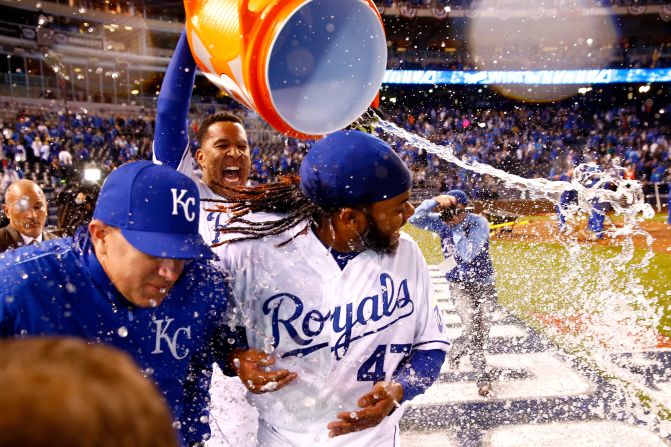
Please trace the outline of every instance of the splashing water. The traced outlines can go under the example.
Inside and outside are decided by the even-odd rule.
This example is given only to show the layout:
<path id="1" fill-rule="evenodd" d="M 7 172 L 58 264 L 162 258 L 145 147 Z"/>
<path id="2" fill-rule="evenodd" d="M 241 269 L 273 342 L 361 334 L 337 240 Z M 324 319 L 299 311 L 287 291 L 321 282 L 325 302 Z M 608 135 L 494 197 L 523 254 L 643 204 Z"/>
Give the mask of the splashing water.
<path id="1" fill-rule="evenodd" d="M 588 260 L 590 249 L 580 245 L 575 237 L 561 241 L 567 249 L 571 267 L 567 269 L 567 285 L 585 282 L 581 276 L 590 271 L 590 263 L 597 263 L 598 274 L 591 281 L 589 296 L 585 296 L 586 291 L 583 287 L 567 292 L 575 296 L 576 302 L 589 305 L 585 310 L 594 322 L 594 328 L 604 336 L 610 333 L 609 339 L 617 338 L 620 331 L 614 324 L 622 324 L 623 320 L 632 320 L 646 327 L 646 332 L 654 331 L 659 318 L 658 313 L 643 292 L 634 275 L 624 273 L 625 283 L 616 285 L 616 278 L 621 277 L 627 268 L 645 268 L 652 257 L 652 236 L 640 228 L 639 223 L 654 216 L 654 209 L 646 203 L 641 182 L 623 179 L 624 168 L 613 166 L 603 171 L 596 171 L 595 165 L 583 164 L 576 167 L 570 182 L 537 178 L 531 179 L 518 176 L 476 161 L 466 161 L 457 157 L 451 147 L 433 143 L 369 112 L 365 118 L 366 126 L 373 125 L 384 132 L 404 140 L 411 146 L 435 155 L 461 168 L 483 175 L 487 175 L 500 179 L 506 186 L 525 191 L 531 198 L 548 200 L 559 206 L 563 193 L 574 191 L 578 199 L 563 208 L 569 226 L 581 216 L 595 212 L 600 213 L 604 204 L 610 205 L 616 214 L 623 217 L 623 227 L 604 229 L 604 235 L 622 248 L 616 257 Z M 633 240 L 634 236 L 643 236 L 648 248 L 637 265 L 630 265 L 635 253 Z M 585 333 L 581 333 L 578 344 L 585 343 Z"/>
<path id="2" fill-rule="evenodd" d="M 588 164 L 583 164 L 575 168 L 573 178 L 570 182 L 556 181 L 540 178 L 529 179 L 510 174 L 500 169 L 475 161 L 465 161 L 458 158 L 450 146 L 444 146 L 433 143 L 422 137 L 411 133 L 388 121 L 378 120 L 375 124 L 385 132 L 405 140 L 411 146 L 422 149 L 464 169 L 483 175 L 488 175 L 499 179 L 512 188 L 520 189 L 528 193 L 531 198 L 546 199 L 558 205 L 563 192 L 576 191 L 578 196 L 577 206 L 569 207 L 569 214 L 593 212 L 595 203 L 609 203 L 617 215 L 623 215 L 625 222 L 624 228 L 617 232 L 618 236 L 632 236 L 636 234 L 642 234 L 637 227 L 639 222 L 654 216 L 654 211 L 650 205 L 644 202 L 644 196 L 640 182 L 632 180 L 624 180 L 622 174 L 625 169 L 615 166 L 603 172 L 593 172 Z"/>
<path id="3" fill-rule="evenodd" d="M 652 250 L 653 237 L 640 227 L 640 223 L 654 216 L 654 209 L 646 203 L 641 182 L 623 179 L 624 169 L 615 165 L 601 171 L 595 165 L 583 164 L 575 167 L 571 181 L 554 181 L 540 178 L 530 179 L 514 175 L 480 162 L 462 160 L 456 156 L 452 147 L 435 144 L 420 136 L 411 133 L 369 111 L 352 127 L 377 130 L 405 141 L 409 146 L 423 150 L 468 171 L 497 178 L 508 187 L 524 191 L 531 199 L 545 199 L 559 206 L 563 194 L 571 192 L 577 198 L 568 204 L 563 204 L 562 209 L 568 227 L 567 236 L 558 240 L 564 250 L 538 245 L 533 253 L 541 255 L 530 263 L 531 276 L 556 272 L 540 272 L 537 266 L 545 263 L 557 265 L 564 274 L 559 278 L 547 278 L 548 282 L 559 282 L 560 289 L 548 290 L 548 296 L 554 296 L 563 302 L 554 306 L 551 300 L 545 310 L 558 321 L 579 320 L 573 331 L 563 331 L 550 325 L 543 328 L 545 333 L 557 342 L 565 353 L 601 377 L 609 377 L 614 388 L 620 410 L 629 409 L 646 425 L 661 432 L 669 432 L 669 422 L 658 416 L 667 409 L 647 389 L 639 385 L 641 379 L 614 361 L 611 355 L 614 351 L 626 351 L 656 347 L 660 308 L 646 294 L 635 271 L 646 268 L 654 254 Z M 594 212 L 602 214 L 605 205 L 611 206 L 615 214 L 622 217 L 622 226 L 605 229 L 604 236 L 621 249 L 614 257 L 611 250 L 595 253 L 591 246 L 579 243 L 573 227 L 579 218 Z M 514 266 L 504 275 L 517 291 L 517 296 L 533 299 L 538 296 L 537 283 L 527 282 L 528 274 L 520 275 L 519 266 Z M 643 237 L 647 247 L 638 263 L 634 262 L 635 253 L 633 237 Z M 518 309 L 511 309 L 519 313 L 524 313 L 524 304 Z M 643 404 L 640 396 L 653 397 Z"/>
<path id="4" fill-rule="evenodd" d="M 604 231 L 604 235 L 615 241 L 619 239 L 622 250 L 613 262 L 619 265 L 625 265 L 633 259 L 634 253 L 633 237 L 642 236 L 648 246 L 648 252 L 643 258 L 639 267 L 645 267 L 652 256 L 652 237 L 639 227 L 639 223 L 654 216 L 654 209 L 646 203 L 641 182 L 623 179 L 624 168 L 615 165 L 603 171 L 597 170 L 596 165 L 582 164 L 575 168 L 571 181 L 553 181 L 542 178 L 526 178 L 514 175 L 480 162 L 462 160 L 456 156 L 451 146 L 438 145 L 422 137 L 407 131 L 393 123 L 382 119 L 373 109 L 370 109 L 349 128 L 360 128 L 364 130 L 377 129 L 406 141 L 408 145 L 423 150 L 459 167 L 481 175 L 489 175 L 502 181 L 506 186 L 526 192 L 530 198 L 548 200 L 559 206 L 563 194 L 573 192 L 577 197 L 572 204 L 564 205 L 562 211 L 569 227 L 582 215 L 588 215 L 594 212 L 602 214 L 601 208 L 608 203 L 617 215 L 622 216 L 624 224 L 621 228 L 608 229 Z"/>

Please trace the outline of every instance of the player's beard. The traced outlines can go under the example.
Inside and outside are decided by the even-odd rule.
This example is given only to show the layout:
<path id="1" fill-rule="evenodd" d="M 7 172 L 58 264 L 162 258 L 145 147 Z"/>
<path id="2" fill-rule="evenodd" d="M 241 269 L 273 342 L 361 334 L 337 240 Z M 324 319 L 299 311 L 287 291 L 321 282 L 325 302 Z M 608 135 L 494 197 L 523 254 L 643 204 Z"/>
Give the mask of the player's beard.
<path id="1" fill-rule="evenodd" d="M 367 213 L 368 219 L 368 230 L 360 237 L 366 247 L 374 251 L 379 254 L 395 254 L 399 244 L 399 240 L 392 235 L 385 234 L 381 232 L 374 219 L 373 216 Z"/>

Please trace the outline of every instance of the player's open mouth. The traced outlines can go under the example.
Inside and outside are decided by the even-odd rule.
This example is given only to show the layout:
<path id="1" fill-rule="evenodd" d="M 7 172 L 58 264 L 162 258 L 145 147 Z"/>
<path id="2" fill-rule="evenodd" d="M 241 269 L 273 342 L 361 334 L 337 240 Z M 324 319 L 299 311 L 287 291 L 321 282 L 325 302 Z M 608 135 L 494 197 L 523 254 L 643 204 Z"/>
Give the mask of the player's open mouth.
<path id="1" fill-rule="evenodd" d="M 240 184 L 241 168 L 236 166 L 230 166 L 224 168 L 222 172 L 223 176 L 223 179 L 227 184 L 238 185 Z"/>

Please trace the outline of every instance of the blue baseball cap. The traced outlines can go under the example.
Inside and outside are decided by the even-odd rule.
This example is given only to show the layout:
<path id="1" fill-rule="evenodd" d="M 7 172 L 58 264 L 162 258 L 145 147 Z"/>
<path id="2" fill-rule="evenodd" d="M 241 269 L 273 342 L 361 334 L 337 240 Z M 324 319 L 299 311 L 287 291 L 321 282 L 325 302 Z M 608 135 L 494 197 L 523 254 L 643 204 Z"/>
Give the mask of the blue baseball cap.
<path id="1" fill-rule="evenodd" d="M 324 208 L 338 208 L 365 205 L 392 198 L 411 189 L 412 180 L 410 172 L 401 159 L 388 144 L 378 138 L 364 132 L 353 130 L 346 130 L 333 133 L 315 143 L 309 150 L 304 158 L 300 168 L 300 190 L 309 200 Z"/>
<path id="2" fill-rule="evenodd" d="M 454 196 L 457 200 L 457 202 L 465 206 L 467 206 L 468 205 L 469 199 L 467 195 L 464 191 L 460 190 L 452 190 L 446 193 L 446 195 Z"/>
<path id="3" fill-rule="evenodd" d="M 123 236 L 132 246 L 146 254 L 161 258 L 184 259 L 208 259 L 215 256 L 198 232 L 200 199 L 197 187 L 193 181 L 184 175 L 168 167 L 155 164 L 149 161 L 138 161 L 123 165 L 111 173 L 102 185 L 93 217 L 109 225 L 120 229 Z"/>

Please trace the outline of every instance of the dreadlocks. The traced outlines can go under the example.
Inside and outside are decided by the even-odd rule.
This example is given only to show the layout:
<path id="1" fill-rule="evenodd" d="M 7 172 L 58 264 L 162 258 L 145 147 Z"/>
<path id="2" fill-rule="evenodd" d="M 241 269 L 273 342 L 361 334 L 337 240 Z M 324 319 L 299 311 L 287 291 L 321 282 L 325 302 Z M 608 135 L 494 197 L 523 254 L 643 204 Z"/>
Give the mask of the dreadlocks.
<path id="1" fill-rule="evenodd" d="M 326 211 L 306 198 L 300 191 L 298 187 L 300 179 L 297 175 L 287 175 L 280 178 L 278 182 L 250 187 L 235 187 L 225 186 L 231 193 L 228 200 L 210 199 L 204 199 L 204 201 L 216 203 L 215 207 L 205 211 L 227 212 L 232 215 L 227 226 L 218 230 L 224 234 L 241 234 L 241 236 L 213 244 L 214 247 L 237 241 L 263 238 L 267 236 L 276 235 L 294 227 L 306 219 L 313 221 L 319 216 L 324 215 Z M 258 222 L 252 221 L 243 217 L 249 213 L 256 213 L 259 212 L 268 212 L 286 214 L 282 218 Z"/>

